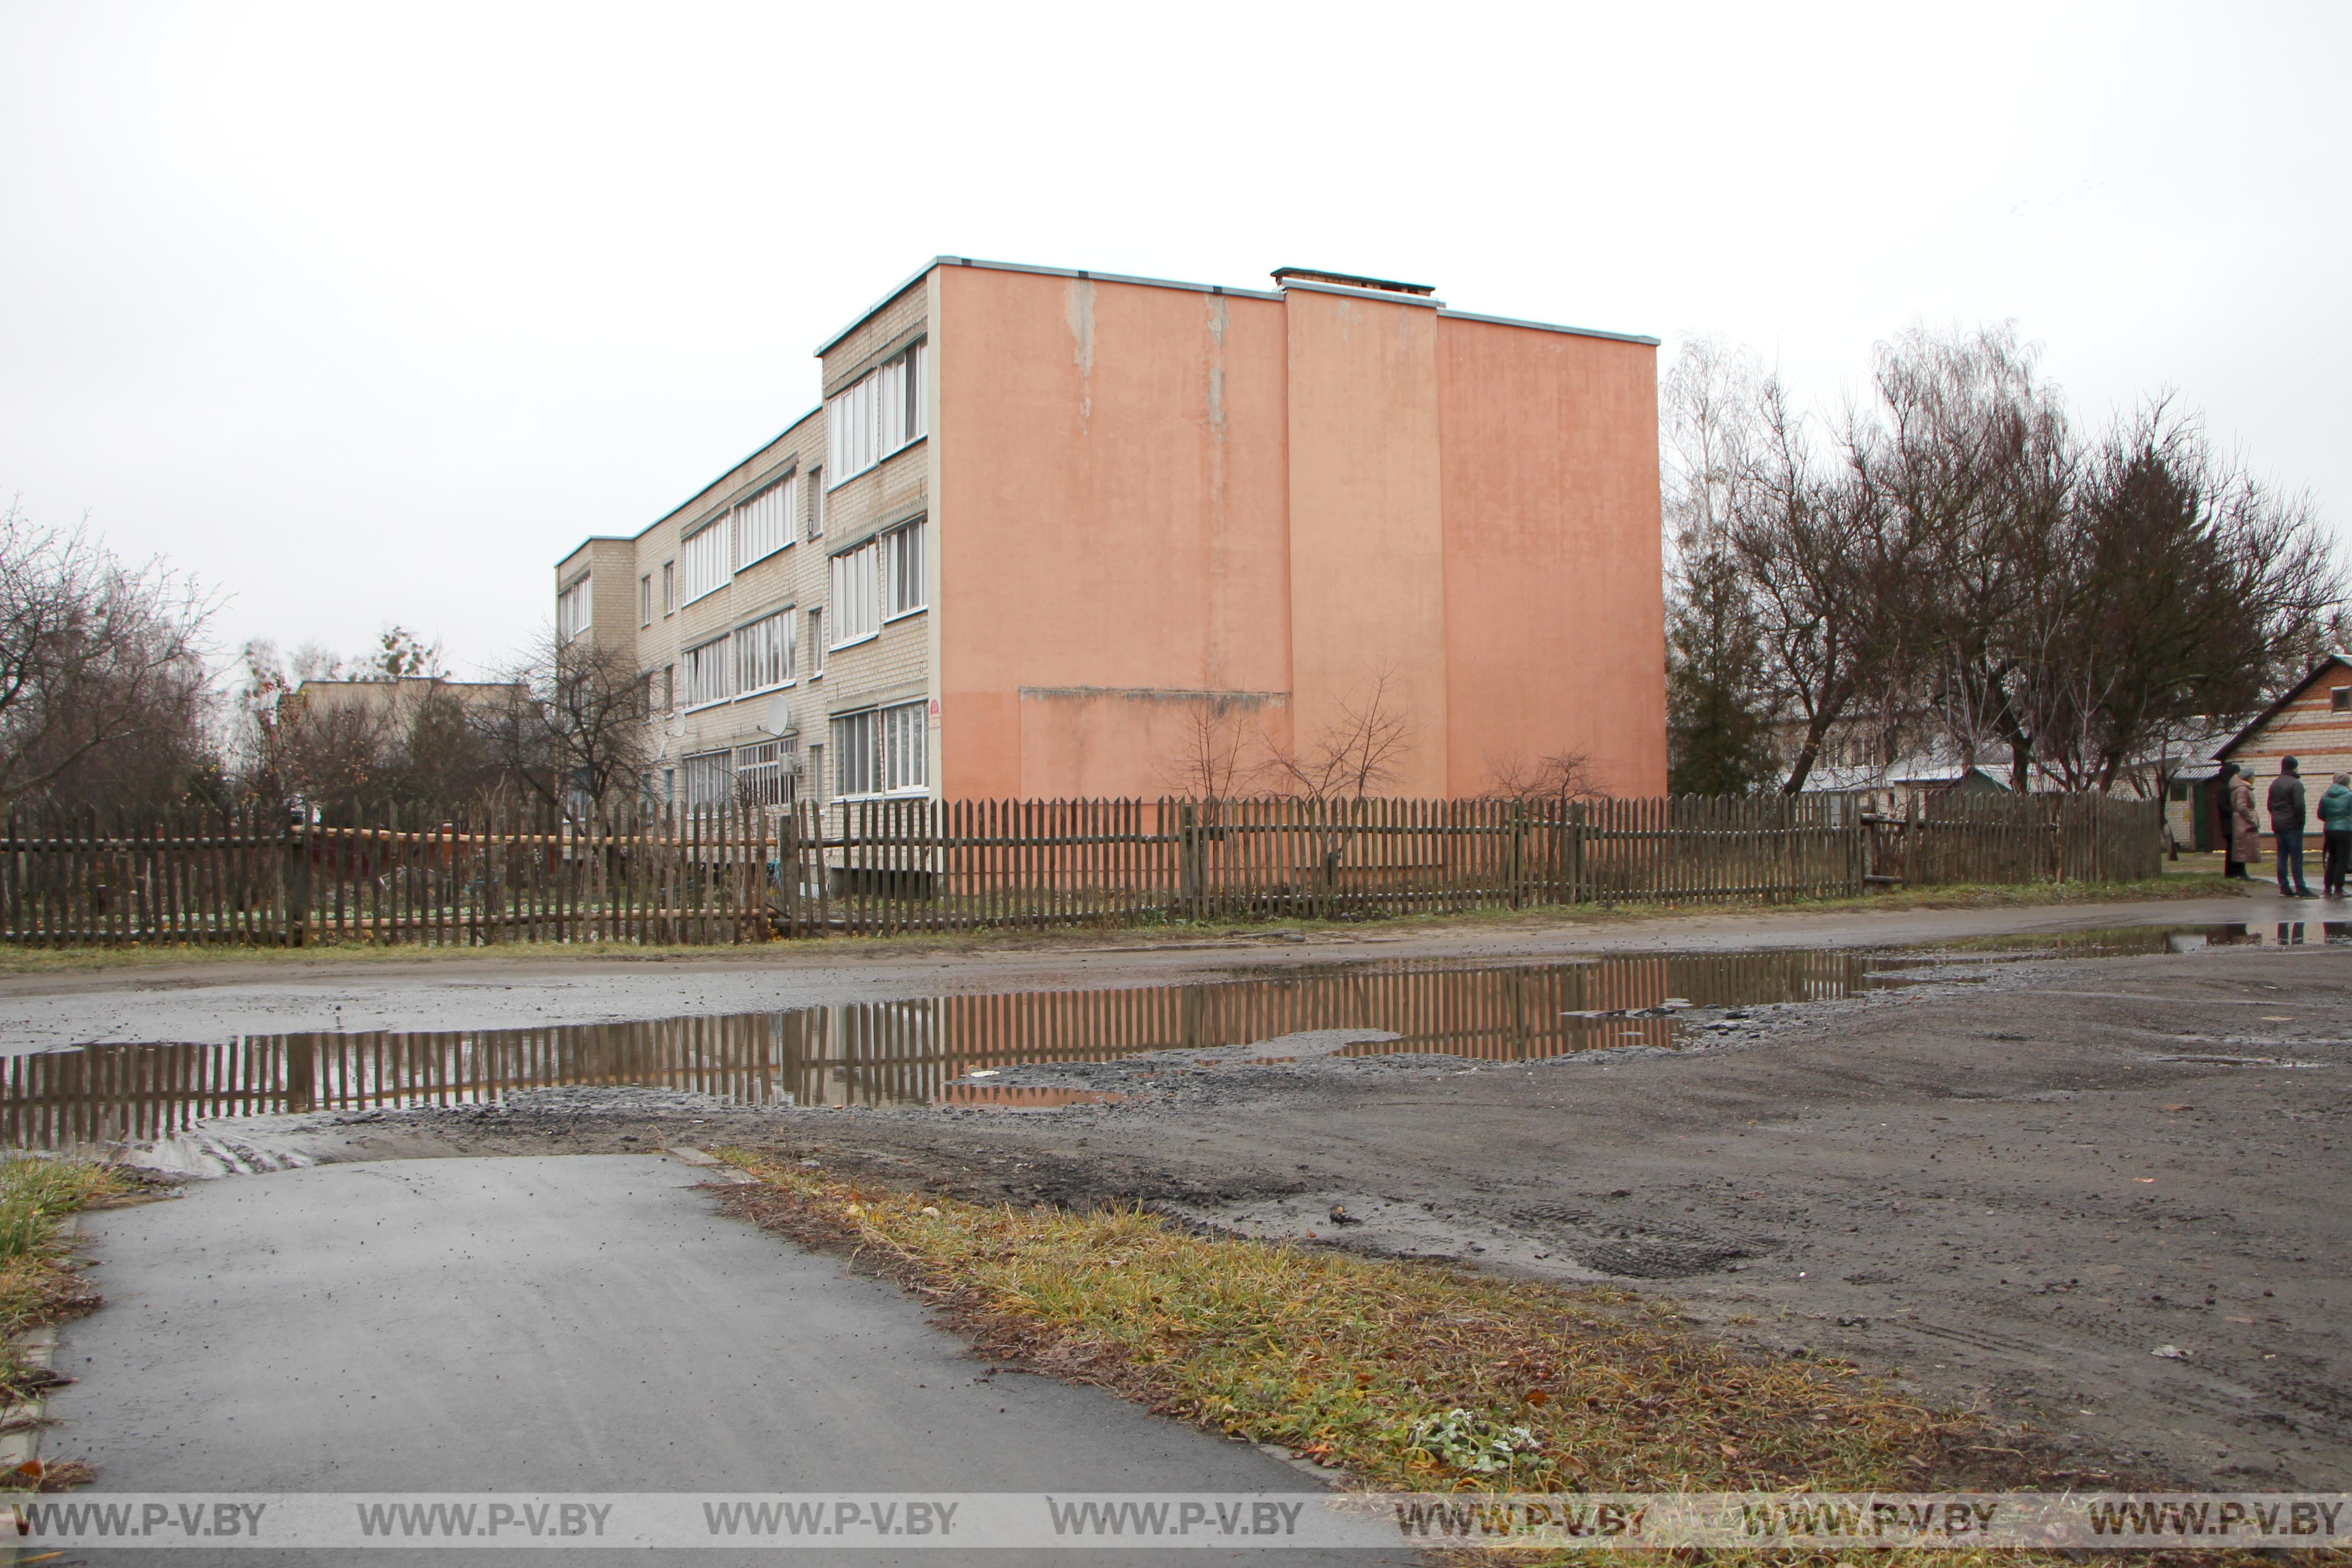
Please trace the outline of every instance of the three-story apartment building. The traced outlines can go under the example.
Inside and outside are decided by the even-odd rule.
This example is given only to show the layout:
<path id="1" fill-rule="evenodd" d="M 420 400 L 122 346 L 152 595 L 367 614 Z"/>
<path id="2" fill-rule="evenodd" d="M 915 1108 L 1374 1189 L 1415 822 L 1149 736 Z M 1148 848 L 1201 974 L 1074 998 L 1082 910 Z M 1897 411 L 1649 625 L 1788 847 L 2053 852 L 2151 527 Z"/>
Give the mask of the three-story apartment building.
<path id="1" fill-rule="evenodd" d="M 824 401 L 772 442 L 634 538 L 590 538 L 558 566 L 558 634 L 593 637 L 634 658 L 649 686 L 657 794 L 667 799 L 1062 798 L 1185 792 L 1205 727 L 1223 727 L 1236 749 L 1305 755 L 1359 722 L 1375 699 L 1405 736 L 1382 793 L 1474 794 L 1549 756 L 1580 756 L 1591 780 L 1620 794 L 1661 793 L 1665 774 L 1654 340 L 1451 311 L 1423 287 L 1285 268 L 1269 292 L 940 257 L 820 348 Z"/>

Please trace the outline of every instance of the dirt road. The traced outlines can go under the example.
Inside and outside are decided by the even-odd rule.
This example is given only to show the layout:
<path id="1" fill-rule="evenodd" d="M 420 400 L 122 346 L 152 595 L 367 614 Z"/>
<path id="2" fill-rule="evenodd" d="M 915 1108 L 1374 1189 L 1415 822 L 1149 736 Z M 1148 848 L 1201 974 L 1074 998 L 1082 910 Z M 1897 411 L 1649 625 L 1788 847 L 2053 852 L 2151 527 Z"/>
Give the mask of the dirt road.
<path id="1" fill-rule="evenodd" d="M 1606 1051 L 1527 1064 L 1318 1056 L 1337 1041 L 1297 1039 L 1191 1061 L 1036 1069 L 1131 1097 L 1055 1113 L 729 1111 L 684 1096 L 604 1096 L 569 1090 L 489 1106 L 313 1122 L 324 1156 L 641 1148 L 676 1139 L 763 1145 L 966 1196 L 1066 1203 L 1137 1200 L 1223 1227 L 1567 1279 L 1611 1278 L 1679 1299 L 1693 1317 L 1767 1354 L 1840 1354 L 1904 1375 L 1937 1405 L 1979 1405 L 2054 1434 L 2094 1463 L 2211 1485 L 2341 1487 L 2352 1474 L 2352 1347 L 2343 1117 L 2352 1107 L 2352 948 L 2308 946 L 2005 965 L 1906 991 L 1700 1020 L 1692 1050 Z"/>
<path id="2" fill-rule="evenodd" d="M 1683 1050 L 1619 1049 L 1528 1063 L 1328 1055 L 1342 1040 L 1310 1038 L 1102 1065 L 1019 1069 L 1018 1076 L 1127 1096 L 1050 1113 L 729 1109 L 692 1096 L 561 1089 L 498 1105 L 309 1118 L 304 1157 L 624 1151 L 677 1142 L 766 1146 L 965 1195 L 1074 1203 L 1133 1200 L 1242 1231 L 1462 1260 L 1541 1277 L 1617 1280 L 1682 1301 L 1690 1315 L 1765 1354 L 1841 1354 L 1908 1377 L 1924 1398 L 2034 1423 L 2096 1464 L 2226 1487 L 2341 1487 L 2352 1481 L 2352 1341 L 2342 1119 L 2352 1107 L 2352 951 L 2311 924 L 2305 946 L 2225 947 L 2137 957 L 2019 961 L 1937 973 L 1928 984 L 1851 999 L 1682 1016 Z M 1993 923 L 1961 913 L 1927 918 L 1711 921 L 1612 936 L 1651 947 L 1938 939 Z M 1025 959 L 994 983 L 1097 985 L 1233 960 L 1178 954 Z M 840 987 L 867 998 L 985 986 L 991 976 L 942 962 L 919 986 L 891 964 L 865 974 L 708 979 L 706 989 Z M 2059 929 L 2116 923 L 2113 910 L 2011 911 L 2000 925 Z M 2230 907 L 2236 919 L 2330 914 L 2263 899 Z"/>

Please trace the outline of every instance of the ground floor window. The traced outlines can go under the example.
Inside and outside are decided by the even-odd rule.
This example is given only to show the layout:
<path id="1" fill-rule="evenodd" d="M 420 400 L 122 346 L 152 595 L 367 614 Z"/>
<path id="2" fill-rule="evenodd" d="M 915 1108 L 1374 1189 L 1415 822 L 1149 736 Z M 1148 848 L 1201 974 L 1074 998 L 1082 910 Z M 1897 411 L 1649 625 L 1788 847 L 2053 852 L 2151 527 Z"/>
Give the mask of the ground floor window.
<path id="1" fill-rule="evenodd" d="M 731 800 L 733 796 L 732 755 L 728 749 L 684 757 L 686 796 L 684 803 L 689 810 L 715 807 Z"/>
<path id="2" fill-rule="evenodd" d="M 919 701 L 836 716 L 831 723 L 831 739 L 835 769 L 835 793 L 840 797 L 914 792 L 928 789 L 928 703 Z"/>
<path id="3" fill-rule="evenodd" d="M 733 753 L 734 781 L 737 799 L 748 803 L 762 805 L 788 805 L 795 799 L 797 741 L 789 737 L 737 747 Z"/>
<path id="4" fill-rule="evenodd" d="M 879 757 L 877 713 L 875 709 L 836 716 L 830 725 L 835 778 L 834 793 L 837 796 L 870 795 L 878 792 Z"/>

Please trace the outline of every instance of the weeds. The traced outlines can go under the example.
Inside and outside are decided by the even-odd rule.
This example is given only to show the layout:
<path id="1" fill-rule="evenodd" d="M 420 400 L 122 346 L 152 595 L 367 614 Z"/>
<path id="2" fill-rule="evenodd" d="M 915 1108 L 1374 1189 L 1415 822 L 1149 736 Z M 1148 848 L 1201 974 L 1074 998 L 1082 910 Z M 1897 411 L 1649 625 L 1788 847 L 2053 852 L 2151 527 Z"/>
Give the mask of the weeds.
<path id="1" fill-rule="evenodd" d="M 101 1302 L 77 1268 L 62 1232 L 66 1218 L 83 1209 L 122 1202 L 136 1190 L 114 1167 L 81 1161 L 11 1154 L 0 1156 L 0 1397 L 18 1403 L 37 1393 L 50 1378 L 26 1360 L 17 1341 L 25 1333 L 91 1311 Z"/>
<path id="2" fill-rule="evenodd" d="M 1688 1333 L 1672 1306 L 1611 1287 L 1559 1288 L 1498 1280 L 1449 1268 L 1208 1235 L 1133 1210 L 1017 1209 L 859 1186 L 738 1150 L 723 1153 L 757 1181 L 722 1189 L 726 1201 L 760 1224 L 813 1245 L 848 1249 L 932 1302 L 982 1356 L 1111 1390 L 1232 1437 L 1281 1445 L 1372 1489 L 1588 1491 L 1969 1490 L 2113 1483 L 2105 1472 L 2065 1469 L 2053 1455 L 1969 1416 L 1932 1413 L 1850 1365 L 1823 1360 L 1753 1360 Z M 2062 1563 L 2054 1553 L 1901 1551 L 1871 1553 L 1878 1566 Z M 1576 1551 L 1550 1555 L 1482 1550 L 1444 1553 L 1465 1563 L 1656 1563 L 1659 1554 Z M 1724 1564 L 1835 1563 L 1852 1553 L 1746 1550 L 1672 1552 L 1672 1562 Z M 2220 1563 L 2230 1552 L 2118 1556 L 2117 1563 Z"/>

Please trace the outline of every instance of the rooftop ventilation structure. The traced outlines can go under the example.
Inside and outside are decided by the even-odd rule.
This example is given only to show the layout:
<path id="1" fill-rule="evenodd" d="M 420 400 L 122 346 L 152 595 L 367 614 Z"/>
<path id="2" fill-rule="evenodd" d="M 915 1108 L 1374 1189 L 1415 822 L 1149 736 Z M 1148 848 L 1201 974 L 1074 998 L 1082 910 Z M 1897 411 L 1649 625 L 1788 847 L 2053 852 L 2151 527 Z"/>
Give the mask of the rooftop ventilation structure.
<path id="1" fill-rule="evenodd" d="M 1415 284 L 1306 267 L 1285 267 L 1275 269 L 1271 275 L 1279 286 L 1294 281 L 1420 297 L 1433 295 L 1434 286 Z"/>

